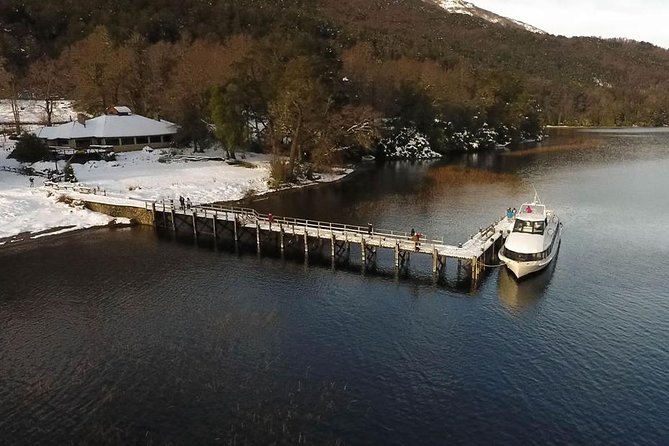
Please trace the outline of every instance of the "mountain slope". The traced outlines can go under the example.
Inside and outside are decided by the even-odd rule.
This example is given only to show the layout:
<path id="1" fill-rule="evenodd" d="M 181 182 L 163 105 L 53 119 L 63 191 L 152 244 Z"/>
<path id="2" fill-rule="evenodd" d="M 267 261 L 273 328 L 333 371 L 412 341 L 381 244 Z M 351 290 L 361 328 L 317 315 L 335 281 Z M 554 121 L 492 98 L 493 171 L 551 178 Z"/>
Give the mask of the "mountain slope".
<path id="1" fill-rule="evenodd" d="M 136 86 L 155 90 L 148 96 L 173 108 L 176 103 L 162 90 L 172 88 L 174 96 L 198 83 L 204 92 L 211 85 L 186 78 L 194 72 L 215 73 L 210 61 L 232 57 L 225 43 L 237 37 L 253 47 L 260 43 L 285 53 L 303 54 L 325 62 L 313 67 L 337 101 L 366 104 L 385 116 L 415 113 L 428 106 L 462 115 L 483 110 L 488 118 L 507 121 L 509 116 L 524 119 L 528 108 L 538 111 L 545 123 L 583 125 L 669 125 L 669 51 L 649 44 L 619 39 L 571 38 L 527 31 L 527 27 L 460 0 L 74 0 L 46 3 L 42 0 L 0 0 L 0 55 L 22 80 L 31 66 L 46 55 L 56 57 L 64 55 L 102 24 L 111 34 L 114 49 L 152 54 L 155 58 L 139 57 L 147 63 L 154 63 L 156 82 L 135 83 L 123 91 L 114 86 L 113 91 L 127 95 L 127 102 L 136 98 Z M 227 49 L 214 57 L 202 50 Z M 193 61 L 202 61 L 201 71 L 190 68 Z M 70 59 L 64 61 L 71 71 L 75 68 Z M 351 79 L 341 86 L 337 79 Z M 243 54 L 242 47 L 234 55 Z"/>
<path id="2" fill-rule="evenodd" d="M 425 0 L 426 2 L 435 4 L 445 10 L 451 13 L 463 14 L 481 18 L 489 22 L 498 24 L 506 27 L 517 28 L 540 34 L 545 34 L 544 31 L 525 23 L 509 18 L 504 17 L 479 7 L 471 3 L 461 0 Z"/>

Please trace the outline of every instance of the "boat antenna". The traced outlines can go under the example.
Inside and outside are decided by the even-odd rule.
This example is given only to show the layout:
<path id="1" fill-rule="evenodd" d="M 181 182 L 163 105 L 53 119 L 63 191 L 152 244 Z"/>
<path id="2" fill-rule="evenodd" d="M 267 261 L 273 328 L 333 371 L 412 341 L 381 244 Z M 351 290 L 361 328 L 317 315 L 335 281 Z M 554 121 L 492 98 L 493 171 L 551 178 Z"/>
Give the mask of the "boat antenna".
<path id="1" fill-rule="evenodd" d="M 540 204 L 541 202 L 538 196 L 538 193 L 533 183 L 531 183 L 532 187 L 534 191 L 534 200 L 533 200 L 536 204 Z"/>

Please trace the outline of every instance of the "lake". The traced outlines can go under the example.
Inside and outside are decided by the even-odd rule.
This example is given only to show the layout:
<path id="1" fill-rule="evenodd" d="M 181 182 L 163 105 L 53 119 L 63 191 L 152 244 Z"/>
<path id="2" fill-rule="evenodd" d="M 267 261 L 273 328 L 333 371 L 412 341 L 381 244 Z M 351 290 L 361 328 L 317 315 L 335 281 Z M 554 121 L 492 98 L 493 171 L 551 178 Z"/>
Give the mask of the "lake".
<path id="1" fill-rule="evenodd" d="M 379 272 L 363 274 L 354 268 L 331 269 L 317 263 L 217 250 L 158 237 L 151 229 L 95 230 L 0 250 L 0 437 L 3 444 L 382 444 L 386 445 L 501 444 L 666 444 L 669 440 L 669 230 L 669 129 L 584 131 L 556 129 L 541 147 L 511 152 L 457 155 L 439 162 L 402 162 L 364 166 L 352 178 L 339 183 L 273 195 L 254 204 L 262 212 L 408 231 L 412 228 L 455 244 L 533 196 L 533 184 L 542 200 L 560 215 L 565 227 L 558 258 L 546 272 L 517 283 L 503 268 L 492 268 L 474 293 L 450 285 L 433 285 L 416 259 L 406 279 Z"/>

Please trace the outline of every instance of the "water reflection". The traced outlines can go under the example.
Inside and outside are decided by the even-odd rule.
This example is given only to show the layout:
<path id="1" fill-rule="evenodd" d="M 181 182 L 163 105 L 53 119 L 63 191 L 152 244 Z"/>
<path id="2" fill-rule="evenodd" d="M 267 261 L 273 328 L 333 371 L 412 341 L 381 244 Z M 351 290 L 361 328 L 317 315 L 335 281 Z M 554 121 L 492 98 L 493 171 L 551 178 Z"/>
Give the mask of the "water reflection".
<path id="1" fill-rule="evenodd" d="M 458 187 L 464 187 L 468 185 L 497 184 L 513 187 L 517 187 L 521 184 L 520 179 L 515 173 L 501 173 L 486 169 L 486 167 L 473 167 L 444 164 L 436 166 L 427 172 L 425 183 L 426 187 L 439 187 L 442 191 Z"/>
<path id="2" fill-rule="evenodd" d="M 558 259 L 559 252 L 548 267 L 540 272 L 530 276 L 526 277 L 521 280 L 517 280 L 511 272 L 505 267 L 501 268 L 498 277 L 498 293 L 500 301 L 504 308 L 511 313 L 518 314 L 535 305 L 541 299 L 549 285 Z"/>
<path id="3" fill-rule="evenodd" d="M 669 133 L 641 139 L 610 135 L 604 148 L 587 142 L 579 149 L 511 156 L 496 153 L 458 156 L 442 162 L 384 164 L 360 171 L 345 182 L 268 197 L 257 208 L 283 215 L 407 230 L 412 227 L 454 243 L 466 240 L 473 230 L 528 197 L 531 181 L 564 220 L 569 233 L 563 240 L 566 255 L 553 262 L 549 270 L 517 283 L 504 269 L 487 275 L 475 298 L 431 285 L 431 277 L 395 282 L 392 250 L 377 253 L 382 278 L 360 276 L 360 251 L 352 252 L 351 274 L 345 264 L 334 269 L 301 265 L 303 251 L 293 245 L 294 262 L 255 255 L 242 250 L 237 255 L 156 240 L 152 230 L 93 231 L 0 252 L 0 444 L 386 444 L 536 444 L 549 437 L 556 444 L 666 444 L 669 385 L 665 375 L 669 361 L 669 306 L 666 283 L 669 207 L 658 205 L 669 186 Z M 430 259 L 413 256 L 408 273 L 431 271 Z M 449 283 L 459 283 L 457 264 L 450 260 L 445 272 Z M 571 141 L 552 136 L 547 144 L 566 146 Z M 501 177 L 472 171 L 478 168 L 505 176 Z"/>

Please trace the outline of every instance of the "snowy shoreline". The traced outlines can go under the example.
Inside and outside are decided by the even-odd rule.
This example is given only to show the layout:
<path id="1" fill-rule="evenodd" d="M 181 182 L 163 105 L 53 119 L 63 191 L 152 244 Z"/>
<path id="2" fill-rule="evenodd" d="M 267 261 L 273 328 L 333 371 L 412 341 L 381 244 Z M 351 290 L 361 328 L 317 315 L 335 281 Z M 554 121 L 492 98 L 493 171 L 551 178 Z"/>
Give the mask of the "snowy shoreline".
<path id="1" fill-rule="evenodd" d="M 248 153 L 243 163 L 232 165 L 211 158 L 222 158 L 223 153 L 207 152 L 208 158 L 170 156 L 165 150 L 147 150 L 119 153 L 116 161 L 90 161 L 84 164 L 72 164 L 76 176 L 81 186 L 89 188 L 111 200 L 178 201 L 180 196 L 190 199 L 194 205 L 198 204 L 220 202 L 235 202 L 249 196 L 257 197 L 274 192 L 268 185 L 271 155 Z M 83 229 L 105 227 L 111 224 L 128 222 L 65 203 L 60 197 L 60 193 L 44 186 L 44 177 L 34 177 L 36 187 L 31 187 L 27 176 L 0 170 L 0 247 L 37 239 L 46 235 L 53 238 L 57 234 L 50 231 L 54 228 L 63 228 L 61 232 L 75 231 Z M 346 168 L 327 174 L 321 174 L 318 180 L 280 189 L 275 192 L 285 190 L 338 181 L 349 175 L 354 169 Z M 7 157 L 13 148 L 13 141 L 5 144 L 0 152 L 0 167 L 19 168 L 21 164 Z M 54 162 L 32 164 L 37 171 L 54 167 Z M 59 162 L 59 169 L 64 168 L 64 162 Z"/>

